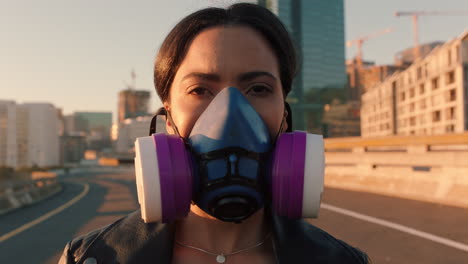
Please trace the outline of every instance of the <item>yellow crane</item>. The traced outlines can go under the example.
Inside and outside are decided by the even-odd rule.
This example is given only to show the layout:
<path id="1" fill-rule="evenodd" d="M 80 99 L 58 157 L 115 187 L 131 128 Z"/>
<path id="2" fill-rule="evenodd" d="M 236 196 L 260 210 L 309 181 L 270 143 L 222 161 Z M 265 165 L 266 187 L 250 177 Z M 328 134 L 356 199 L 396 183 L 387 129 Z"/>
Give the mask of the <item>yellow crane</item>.
<path id="1" fill-rule="evenodd" d="M 399 12 L 395 12 L 395 16 L 398 17 L 406 16 L 410 16 L 412 17 L 413 27 L 414 49 L 414 58 L 415 60 L 420 57 L 419 36 L 419 29 L 418 20 L 419 16 L 468 16 L 468 11 L 397 11 Z"/>
<path id="2" fill-rule="evenodd" d="M 363 66 L 362 65 L 363 59 L 362 44 L 363 46 L 364 42 L 371 38 L 381 35 L 389 33 L 394 31 L 394 29 L 392 28 L 387 28 L 382 30 L 374 32 L 370 34 L 356 39 L 350 40 L 346 42 L 346 46 L 349 47 L 356 45 L 357 47 L 357 51 L 356 60 L 359 67 Z"/>

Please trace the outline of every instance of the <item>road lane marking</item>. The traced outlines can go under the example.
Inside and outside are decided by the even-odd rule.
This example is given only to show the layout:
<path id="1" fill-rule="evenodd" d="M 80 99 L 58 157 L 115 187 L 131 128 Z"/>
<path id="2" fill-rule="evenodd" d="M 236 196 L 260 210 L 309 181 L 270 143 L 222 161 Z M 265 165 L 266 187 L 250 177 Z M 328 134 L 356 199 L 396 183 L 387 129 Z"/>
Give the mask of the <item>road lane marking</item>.
<path id="1" fill-rule="evenodd" d="M 321 208 L 352 217 L 358 219 L 376 224 L 403 232 L 422 238 L 438 243 L 454 248 L 467 252 L 468 252 L 468 245 L 449 239 L 435 235 L 422 231 L 399 224 L 385 220 L 366 215 L 349 210 L 341 208 L 331 205 L 322 203 Z"/>
<path id="2" fill-rule="evenodd" d="M 57 214 L 71 206 L 77 202 L 81 199 L 89 192 L 89 188 L 90 188 L 88 183 L 78 183 L 84 186 L 84 188 L 82 192 L 71 200 L 66 203 L 47 213 L 34 220 L 19 227 L 1 236 L 0 237 L 0 243 L 3 242 L 12 237 L 19 234 L 24 231 L 40 223 Z"/>

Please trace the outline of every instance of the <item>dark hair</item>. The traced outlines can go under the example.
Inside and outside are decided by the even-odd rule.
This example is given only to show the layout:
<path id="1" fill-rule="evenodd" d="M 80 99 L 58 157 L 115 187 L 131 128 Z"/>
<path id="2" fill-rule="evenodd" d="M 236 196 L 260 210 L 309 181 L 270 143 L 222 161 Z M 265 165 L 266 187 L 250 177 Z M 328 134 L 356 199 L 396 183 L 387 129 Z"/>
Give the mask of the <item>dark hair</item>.
<path id="1" fill-rule="evenodd" d="M 296 71 L 297 65 L 296 53 L 291 39 L 286 29 L 279 19 L 271 12 L 267 9 L 254 4 L 242 3 L 232 5 L 226 9 L 218 8 L 209 8 L 203 9 L 189 15 L 179 22 L 171 31 L 165 39 L 161 46 L 155 62 L 154 73 L 154 82 L 157 93 L 163 102 L 167 100 L 169 96 L 169 90 L 176 74 L 184 58 L 193 39 L 202 31 L 208 28 L 218 26 L 247 26 L 257 31 L 268 41 L 278 60 L 280 69 L 279 70 L 283 91 L 285 97 L 291 90 L 292 82 Z"/>

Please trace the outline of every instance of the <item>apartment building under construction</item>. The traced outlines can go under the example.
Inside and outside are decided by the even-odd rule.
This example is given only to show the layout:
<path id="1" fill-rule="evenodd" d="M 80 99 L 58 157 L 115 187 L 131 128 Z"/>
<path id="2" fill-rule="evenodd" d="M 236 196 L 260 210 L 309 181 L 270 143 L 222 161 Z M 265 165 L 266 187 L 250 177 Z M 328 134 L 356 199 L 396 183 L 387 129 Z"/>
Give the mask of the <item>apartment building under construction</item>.
<path id="1" fill-rule="evenodd" d="M 468 30 L 458 37 L 435 48 L 426 56 L 414 62 L 407 69 L 395 73 L 363 94 L 361 98 L 361 132 L 363 137 L 395 135 L 427 135 L 462 132 L 468 130 Z"/>

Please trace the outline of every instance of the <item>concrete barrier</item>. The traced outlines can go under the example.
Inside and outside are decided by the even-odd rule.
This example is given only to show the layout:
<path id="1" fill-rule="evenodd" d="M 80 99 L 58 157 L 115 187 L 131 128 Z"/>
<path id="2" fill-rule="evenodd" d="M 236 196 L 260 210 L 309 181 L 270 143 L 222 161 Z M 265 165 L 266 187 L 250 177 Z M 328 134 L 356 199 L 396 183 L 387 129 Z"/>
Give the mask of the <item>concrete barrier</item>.
<path id="1" fill-rule="evenodd" d="M 326 153 L 325 185 L 331 187 L 368 192 L 444 204 L 468 208 L 468 133 L 415 137 L 356 138 L 326 139 L 325 145 Z"/>
<path id="2" fill-rule="evenodd" d="M 28 181 L 22 181 L 3 183 L 0 187 L 0 215 L 4 214 L 16 209 L 29 205 L 33 204 L 49 197 L 61 191 L 62 187 L 58 182 L 56 178 L 44 178 Z"/>

